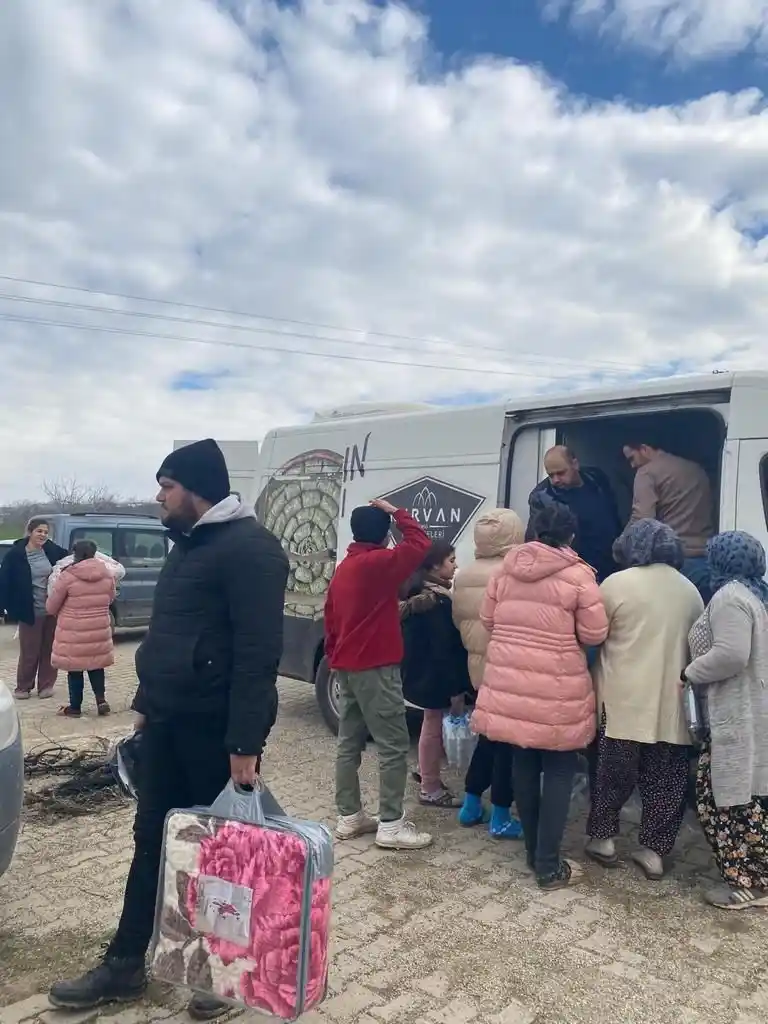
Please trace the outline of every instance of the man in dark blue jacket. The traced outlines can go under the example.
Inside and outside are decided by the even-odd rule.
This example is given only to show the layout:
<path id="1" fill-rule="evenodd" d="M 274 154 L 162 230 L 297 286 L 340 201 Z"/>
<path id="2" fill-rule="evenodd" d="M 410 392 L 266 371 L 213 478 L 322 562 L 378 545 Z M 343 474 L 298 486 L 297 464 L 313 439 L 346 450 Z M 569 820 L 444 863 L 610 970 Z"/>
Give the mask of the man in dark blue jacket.
<path id="1" fill-rule="evenodd" d="M 598 583 L 617 570 L 612 553 L 613 541 L 623 532 L 614 495 L 607 475 L 598 468 L 581 468 L 576 455 L 567 446 L 559 445 L 547 451 L 544 461 L 547 478 L 536 486 L 529 497 L 530 516 L 550 502 L 557 502 L 568 506 L 577 518 L 578 530 L 573 546 L 581 558 L 596 570 Z M 530 521 L 525 540 L 533 540 Z"/>

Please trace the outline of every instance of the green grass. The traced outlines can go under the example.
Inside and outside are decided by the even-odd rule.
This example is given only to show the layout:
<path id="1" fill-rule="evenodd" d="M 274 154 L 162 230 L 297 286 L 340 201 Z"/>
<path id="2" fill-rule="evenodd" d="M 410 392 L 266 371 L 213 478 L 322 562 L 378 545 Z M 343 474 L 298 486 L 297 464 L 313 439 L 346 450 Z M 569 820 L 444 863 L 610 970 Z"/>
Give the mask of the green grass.
<path id="1" fill-rule="evenodd" d="M 23 528 L 21 528 L 17 525 L 9 524 L 0 524 L 0 540 L 5 540 L 10 539 L 14 540 L 20 536 L 23 532 Z"/>

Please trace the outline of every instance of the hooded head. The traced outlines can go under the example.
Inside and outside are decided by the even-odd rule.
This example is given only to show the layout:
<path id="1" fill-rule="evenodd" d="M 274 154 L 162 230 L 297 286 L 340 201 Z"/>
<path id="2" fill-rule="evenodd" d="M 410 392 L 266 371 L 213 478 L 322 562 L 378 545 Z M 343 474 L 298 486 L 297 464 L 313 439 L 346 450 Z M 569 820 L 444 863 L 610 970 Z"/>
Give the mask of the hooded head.
<path id="1" fill-rule="evenodd" d="M 222 451 L 213 439 L 208 438 L 175 450 L 166 457 L 157 473 L 160 490 L 157 499 L 161 506 L 161 518 L 165 525 L 187 532 L 212 507 L 226 499 L 230 493 L 230 479 Z"/>
<path id="2" fill-rule="evenodd" d="M 513 547 L 525 543 L 525 528 L 521 519 L 512 509 L 498 508 L 486 512 L 477 520 L 474 531 L 475 559 L 487 559 L 504 557 Z"/>
<path id="3" fill-rule="evenodd" d="M 391 526 L 391 516 L 381 509 L 370 505 L 355 508 L 351 514 L 350 523 L 353 539 L 357 542 L 380 546 L 384 545 L 388 538 Z"/>

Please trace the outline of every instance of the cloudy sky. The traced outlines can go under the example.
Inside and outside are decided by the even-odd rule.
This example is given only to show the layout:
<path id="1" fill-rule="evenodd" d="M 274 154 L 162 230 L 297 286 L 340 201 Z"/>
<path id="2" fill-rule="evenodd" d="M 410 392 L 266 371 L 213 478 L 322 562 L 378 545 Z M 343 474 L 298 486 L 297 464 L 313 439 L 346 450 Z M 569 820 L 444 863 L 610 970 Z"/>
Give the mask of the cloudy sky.
<path id="1" fill-rule="evenodd" d="M 367 0 L 5 0 L 0 7 L 0 93 L 7 99 L 0 111 L 0 501 L 38 495 L 43 479 L 67 476 L 141 497 L 151 493 L 155 469 L 175 437 L 259 438 L 269 427 L 298 422 L 316 407 L 363 400 L 428 400 L 446 403 L 712 368 L 767 367 L 768 234 L 768 0 L 414 0 L 409 4 Z"/>

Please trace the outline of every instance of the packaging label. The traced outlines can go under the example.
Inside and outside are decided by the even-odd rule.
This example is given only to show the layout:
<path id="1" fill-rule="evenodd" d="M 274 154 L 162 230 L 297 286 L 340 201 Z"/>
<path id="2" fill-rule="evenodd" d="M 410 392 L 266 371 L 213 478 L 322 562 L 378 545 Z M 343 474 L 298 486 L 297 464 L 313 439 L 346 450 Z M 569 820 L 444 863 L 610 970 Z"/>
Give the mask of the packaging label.
<path id="1" fill-rule="evenodd" d="M 197 878 L 197 906 L 196 923 L 199 931 L 246 948 L 250 945 L 250 927 L 253 898 L 253 890 L 248 887 L 231 883 L 216 877 L 202 875 Z"/>

